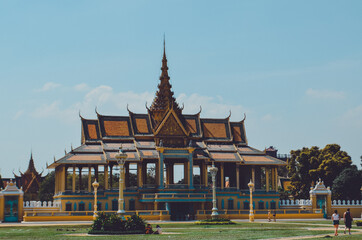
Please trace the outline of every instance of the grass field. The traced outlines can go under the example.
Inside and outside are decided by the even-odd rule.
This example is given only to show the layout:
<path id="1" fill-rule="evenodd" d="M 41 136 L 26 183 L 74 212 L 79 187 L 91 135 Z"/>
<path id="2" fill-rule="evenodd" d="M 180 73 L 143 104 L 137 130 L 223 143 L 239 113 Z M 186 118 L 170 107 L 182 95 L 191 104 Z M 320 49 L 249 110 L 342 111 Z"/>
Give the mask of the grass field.
<path id="1" fill-rule="evenodd" d="M 97 236 L 96 239 L 130 239 L 134 240 L 141 239 L 221 239 L 225 240 L 234 239 L 263 239 L 297 237 L 292 239 L 299 239 L 303 236 L 316 236 L 311 239 L 323 239 L 328 235 L 333 237 L 333 226 L 329 223 L 322 221 L 320 222 L 300 222 L 254 223 L 242 222 L 235 225 L 211 226 L 202 226 L 191 223 L 162 223 L 158 224 L 162 227 L 164 234 L 160 235 L 135 235 L 113 236 Z M 70 225 L 64 226 L 11 226 L 7 227 L 0 224 L 0 239 L 89 239 L 89 236 L 85 236 L 90 226 L 84 226 L 80 225 L 74 226 Z M 343 235 L 343 231 L 341 228 L 338 239 L 362 239 L 362 228 L 358 228 L 358 232 L 353 232 L 353 235 Z M 353 226 L 355 231 L 356 226 Z"/>

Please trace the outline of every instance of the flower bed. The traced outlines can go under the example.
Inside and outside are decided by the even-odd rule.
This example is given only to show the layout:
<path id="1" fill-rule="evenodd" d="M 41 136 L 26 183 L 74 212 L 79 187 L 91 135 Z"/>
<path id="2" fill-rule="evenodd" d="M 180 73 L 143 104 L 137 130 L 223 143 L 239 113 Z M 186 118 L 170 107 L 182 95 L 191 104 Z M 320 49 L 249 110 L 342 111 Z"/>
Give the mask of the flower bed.
<path id="1" fill-rule="evenodd" d="M 91 228 L 88 232 L 90 234 L 107 234 L 111 235 L 132 234 L 145 234 L 145 228 L 146 222 L 142 218 L 137 215 L 133 215 L 125 220 L 115 214 L 107 215 L 103 212 L 98 214 L 98 216 L 94 221 Z"/>

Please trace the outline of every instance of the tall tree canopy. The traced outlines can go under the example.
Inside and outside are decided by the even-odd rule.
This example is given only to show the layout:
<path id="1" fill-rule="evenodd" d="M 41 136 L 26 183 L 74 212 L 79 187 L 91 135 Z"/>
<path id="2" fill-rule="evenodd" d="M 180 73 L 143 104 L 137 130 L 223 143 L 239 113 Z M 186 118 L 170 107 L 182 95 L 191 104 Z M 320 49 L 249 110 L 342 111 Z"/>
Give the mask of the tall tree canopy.
<path id="1" fill-rule="evenodd" d="M 352 166 L 348 168 L 343 170 L 339 176 L 334 180 L 332 190 L 332 195 L 333 199 L 338 200 L 359 200 L 361 199 L 361 195 L 360 190 L 362 183 L 362 170 L 358 171 L 357 167 L 353 164 Z"/>
<path id="2" fill-rule="evenodd" d="M 39 197 L 40 201 L 52 201 L 55 189 L 55 171 L 51 171 L 53 172 L 48 173 L 43 180 L 40 185 L 39 192 Z"/>
<path id="3" fill-rule="evenodd" d="M 332 186 L 334 179 L 346 168 L 350 167 L 352 163 L 351 158 L 345 151 L 341 151 L 339 144 L 328 144 L 323 149 L 319 149 L 319 147 L 314 146 L 310 148 L 305 148 L 291 151 L 291 157 L 288 161 L 288 165 L 287 166 L 291 180 L 291 192 L 295 199 L 308 199 L 310 188 L 320 177 L 323 180 L 326 186 Z"/>

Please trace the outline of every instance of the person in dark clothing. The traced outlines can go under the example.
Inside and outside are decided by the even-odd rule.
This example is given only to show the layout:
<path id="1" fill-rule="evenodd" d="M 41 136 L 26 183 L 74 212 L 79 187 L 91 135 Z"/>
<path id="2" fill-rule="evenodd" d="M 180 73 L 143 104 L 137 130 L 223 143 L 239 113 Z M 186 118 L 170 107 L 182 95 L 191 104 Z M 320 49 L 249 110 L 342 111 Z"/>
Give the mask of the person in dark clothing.
<path id="1" fill-rule="evenodd" d="M 345 226 L 344 234 L 346 234 L 346 230 L 348 227 L 349 235 L 351 235 L 352 222 L 353 220 L 352 216 L 350 212 L 350 211 L 349 207 L 346 212 L 345 212 L 343 216 L 344 220 Z"/>

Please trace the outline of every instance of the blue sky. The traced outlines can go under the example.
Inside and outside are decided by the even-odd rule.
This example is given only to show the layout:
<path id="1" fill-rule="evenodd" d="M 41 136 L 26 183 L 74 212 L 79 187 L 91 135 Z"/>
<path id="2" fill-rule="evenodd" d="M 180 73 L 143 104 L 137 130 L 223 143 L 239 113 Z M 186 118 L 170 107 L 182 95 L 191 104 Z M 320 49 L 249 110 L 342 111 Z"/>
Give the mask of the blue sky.
<path id="1" fill-rule="evenodd" d="M 163 35 L 166 34 L 166 49 L 173 89 L 179 102 L 185 104 L 185 113 L 197 113 L 200 104 L 203 108 L 202 117 L 227 117 L 231 108 L 233 121 L 238 121 L 247 113 L 246 128 L 249 144 L 260 149 L 273 145 L 283 154 L 292 150 L 316 145 L 322 147 L 330 143 L 337 143 L 352 156 L 354 163 L 359 165 L 362 152 L 362 24 L 362 1 L 126 1 L 0 1 L 0 91 L 1 113 L 0 117 L 1 171 L 2 177 L 12 177 L 12 171 L 25 171 L 32 149 L 37 170 L 45 169 L 46 162 L 51 163 L 54 155 L 58 158 L 62 157 L 65 149 L 78 146 L 81 138 L 79 112 L 86 118 L 95 118 L 95 106 L 102 115 L 127 115 L 126 104 L 134 112 L 145 113 L 145 102 L 151 103 L 157 87 L 161 64 Z"/>

